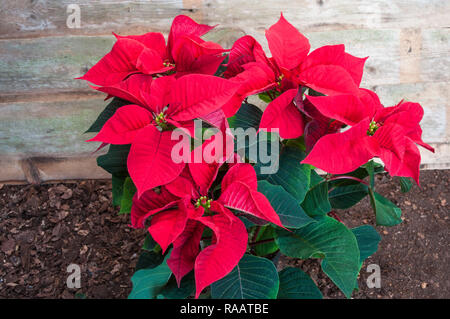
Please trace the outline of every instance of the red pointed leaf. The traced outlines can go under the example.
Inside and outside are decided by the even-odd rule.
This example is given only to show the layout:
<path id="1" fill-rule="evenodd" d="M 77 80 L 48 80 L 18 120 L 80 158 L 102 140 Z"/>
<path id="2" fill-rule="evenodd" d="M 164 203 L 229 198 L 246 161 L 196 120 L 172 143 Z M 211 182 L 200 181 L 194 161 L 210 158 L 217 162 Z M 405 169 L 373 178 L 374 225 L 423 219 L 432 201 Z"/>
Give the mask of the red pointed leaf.
<path id="1" fill-rule="evenodd" d="M 202 236 L 204 228 L 204 225 L 197 221 L 189 220 L 184 230 L 181 234 L 173 243 L 173 248 L 170 257 L 167 262 L 175 277 L 179 287 L 182 278 L 194 268 L 196 258 L 200 251 L 199 246 L 200 240 Z"/>
<path id="2" fill-rule="evenodd" d="M 135 74 L 125 80 L 113 85 L 109 86 L 98 87 L 92 86 L 91 87 L 99 91 L 106 93 L 110 96 L 117 97 L 141 106 L 150 107 L 147 102 L 147 97 L 145 93 L 150 92 L 150 88 L 153 80 L 151 75 Z"/>
<path id="3" fill-rule="evenodd" d="M 298 77 L 299 83 L 307 86 L 317 91 L 327 95 L 348 94 L 359 95 L 359 89 L 351 76 L 343 67 L 334 65 L 318 65 L 301 72 Z"/>
<path id="4" fill-rule="evenodd" d="M 373 118 L 374 110 L 362 104 L 360 100 L 356 96 L 347 94 L 342 95 L 326 96 L 321 96 L 317 97 L 313 96 L 307 96 L 307 99 L 318 109 L 321 114 L 330 119 L 334 119 L 351 126 L 355 125 L 366 118 Z"/>
<path id="5" fill-rule="evenodd" d="M 184 121 L 203 116 L 215 111 L 223 106 L 235 93 L 239 87 L 239 85 L 231 81 L 217 77 L 208 75 L 192 74 L 178 78 L 171 91 L 170 98 L 170 103 L 171 107 L 169 109 L 171 118 L 176 121 Z"/>
<path id="6" fill-rule="evenodd" d="M 221 184 L 222 192 L 226 190 L 233 182 L 239 181 L 243 183 L 248 186 L 252 190 L 257 190 L 257 178 L 256 173 L 254 169 L 251 164 L 245 163 L 238 163 L 228 170 L 223 179 Z"/>
<path id="7" fill-rule="evenodd" d="M 139 131 L 148 125 L 153 121 L 153 117 L 151 113 L 144 108 L 137 105 L 125 105 L 127 106 L 120 107 L 114 114 L 103 126 L 100 132 L 93 138 L 87 141 L 98 141 L 106 143 L 121 145 L 119 144 L 131 144 L 134 140 Z"/>
<path id="8" fill-rule="evenodd" d="M 170 193 L 163 187 L 159 193 L 153 190 L 149 190 L 145 192 L 139 198 L 137 192 L 133 198 L 133 202 L 131 210 L 131 226 L 135 228 L 143 228 L 145 220 L 150 216 L 156 213 L 167 209 L 176 205 L 179 200 L 179 198 L 175 196 Z"/>
<path id="9" fill-rule="evenodd" d="M 268 105 L 261 118 L 260 129 L 269 132 L 274 131 L 274 129 L 278 129 L 280 136 L 285 139 L 289 139 L 296 138 L 303 135 L 304 125 L 303 116 L 293 102 L 294 97 L 297 95 L 297 89 L 292 89 L 283 93 Z"/>
<path id="10" fill-rule="evenodd" d="M 211 284 L 227 275 L 238 263 L 246 251 L 248 236 L 245 226 L 236 216 L 232 224 L 228 217 L 222 214 L 205 217 L 199 217 L 198 220 L 206 226 L 212 229 L 216 239 L 215 243 L 202 250 L 196 259 L 194 268 L 196 285 L 196 299 L 204 289 Z"/>
<path id="11" fill-rule="evenodd" d="M 341 133 L 329 134 L 324 136 L 317 142 L 312 150 L 308 155 L 301 163 L 312 165 L 332 174 L 341 174 L 350 172 L 364 164 L 374 156 L 369 150 L 370 138 L 367 134 L 370 121 L 366 119 L 346 131 Z"/>
<path id="12" fill-rule="evenodd" d="M 171 53 L 177 39 L 183 36 L 190 36 L 199 37 L 205 34 L 215 27 L 197 23 L 189 17 L 184 15 L 179 15 L 174 18 L 170 31 L 168 41 L 168 49 Z"/>
<path id="13" fill-rule="evenodd" d="M 163 60 L 167 59 L 166 45 L 164 37 L 162 33 L 150 32 L 142 35 L 136 35 L 122 36 L 115 34 L 116 38 L 126 38 L 131 39 L 137 41 L 141 43 L 146 47 L 156 51 Z"/>
<path id="14" fill-rule="evenodd" d="M 310 45 L 308 39 L 304 36 L 281 15 L 279 21 L 266 30 L 266 36 L 269 46 L 271 52 L 278 65 L 282 68 L 289 70 L 293 69 L 299 65 L 306 57 L 310 49 Z"/>
<path id="15" fill-rule="evenodd" d="M 178 238 L 185 228 L 188 219 L 187 212 L 183 207 L 179 207 L 181 208 L 168 210 L 159 213 L 153 216 L 151 221 L 151 225 L 148 230 L 154 240 L 160 245 L 163 252 L 164 253 L 170 244 L 171 244 Z"/>
<path id="16" fill-rule="evenodd" d="M 113 85 L 125 79 L 130 74 L 137 72 L 136 64 L 139 56 L 146 47 L 141 43 L 132 39 L 120 38 L 114 45 L 111 51 L 107 54 L 84 75 L 80 79 L 86 80 L 95 84 L 103 86 L 108 86 Z"/>
<path id="17" fill-rule="evenodd" d="M 251 188 L 239 180 L 227 186 L 227 187 L 222 193 L 218 201 L 226 207 L 238 210 L 255 216 L 259 218 L 273 223 L 281 227 L 283 227 L 277 214 L 266 197 L 261 193 Z"/>
<path id="18" fill-rule="evenodd" d="M 179 141 L 171 139 L 172 132 L 168 131 L 160 132 L 154 125 L 149 125 L 140 131 L 136 136 L 130 150 L 127 163 L 130 176 L 137 188 L 139 196 L 145 191 L 152 188 L 169 183 L 175 179 L 181 172 L 185 166 L 184 162 L 178 163 L 173 160 L 171 155 L 172 149 Z"/>

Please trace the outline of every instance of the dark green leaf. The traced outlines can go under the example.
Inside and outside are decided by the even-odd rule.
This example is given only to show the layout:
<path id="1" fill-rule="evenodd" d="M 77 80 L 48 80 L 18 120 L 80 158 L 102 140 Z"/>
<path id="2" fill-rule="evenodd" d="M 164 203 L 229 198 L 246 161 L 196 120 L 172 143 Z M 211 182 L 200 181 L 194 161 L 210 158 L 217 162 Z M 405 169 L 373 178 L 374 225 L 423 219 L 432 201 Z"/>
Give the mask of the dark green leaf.
<path id="1" fill-rule="evenodd" d="M 278 274 L 274 265 L 271 261 L 267 259 L 246 254 L 240 261 L 238 265 L 225 277 L 211 285 L 211 297 L 217 299 L 275 299 L 278 293 L 279 283 Z"/>
<path id="2" fill-rule="evenodd" d="M 395 205 L 389 200 L 376 192 L 370 191 L 371 199 L 371 203 L 376 215 L 376 221 L 377 225 L 386 226 L 394 226 L 402 222 L 401 215 L 401 209 Z"/>
<path id="3" fill-rule="evenodd" d="M 291 232 L 281 229 L 277 230 L 277 239 L 281 252 L 290 257 L 305 259 L 313 257 L 323 257 L 321 266 L 323 270 L 330 278 L 342 291 L 349 298 L 355 286 L 357 276 L 359 272 L 359 263 L 360 255 L 357 242 L 355 236 L 346 226 L 330 217 L 326 216 L 317 221 L 299 229 L 295 229 Z"/>
<path id="4" fill-rule="evenodd" d="M 399 178 L 401 189 L 402 192 L 405 193 L 409 192 L 412 187 L 412 183 L 410 179 L 406 177 L 399 177 Z"/>
<path id="5" fill-rule="evenodd" d="M 104 155 L 99 156 L 97 159 L 97 164 L 108 172 L 119 177 L 128 177 L 127 164 L 127 159 L 130 148 L 130 145 L 110 145 L 108 153 Z"/>
<path id="6" fill-rule="evenodd" d="M 364 225 L 351 229 L 356 238 L 358 245 L 360 253 L 360 263 L 363 264 L 364 260 L 373 254 L 377 251 L 379 242 L 381 241 L 381 237 L 378 233 L 372 226 L 368 225 Z"/>
<path id="7" fill-rule="evenodd" d="M 311 170 L 310 181 L 310 186 L 311 188 L 317 185 L 325 179 L 319 175 L 315 170 Z"/>
<path id="8" fill-rule="evenodd" d="M 363 184 L 358 184 L 354 185 L 350 185 L 338 187 L 332 190 L 329 194 L 329 200 L 333 208 L 338 209 L 348 209 L 356 204 L 365 197 L 368 193 L 368 187 Z"/>
<path id="9" fill-rule="evenodd" d="M 132 290 L 128 297 L 130 299 L 154 299 L 158 295 L 161 290 L 167 283 L 172 273 L 170 269 L 167 264 L 167 260 L 171 254 L 169 252 L 166 256 L 163 262 L 158 266 L 151 268 L 141 269 L 135 272 L 131 279 L 133 286 Z"/>
<path id="10" fill-rule="evenodd" d="M 125 180 L 125 176 L 118 176 L 113 174 L 112 177 L 112 190 L 113 202 L 113 206 L 120 206 L 121 204 L 123 193 L 123 185 Z"/>
<path id="11" fill-rule="evenodd" d="M 161 252 L 159 252 L 143 250 L 141 254 L 138 259 L 136 266 L 136 271 L 142 269 L 154 268 L 158 266 L 163 262 L 164 258 L 164 257 Z"/>
<path id="12" fill-rule="evenodd" d="M 162 288 L 159 293 L 158 297 L 169 299 L 184 299 L 192 295 L 195 289 L 194 271 L 191 271 L 190 273 L 184 276 L 180 283 L 180 287 L 178 287 L 175 277 L 172 275 L 167 285 Z"/>
<path id="13" fill-rule="evenodd" d="M 147 235 L 146 235 L 142 249 L 145 250 L 150 251 L 154 251 L 155 248 L 157 244 L 156 242 L 148 232 Z"/>
<path id="14" fill-rule="evenodd" d="M 117 110 L 119 108 L 125 105 L 132 104 L 129 102 L 116 97 L 112 99 L 112 100 L 100 114 L 96 120 L 91 126 L 85 133 L 94 132 L 100 132 L 101 129 L 108 119 L 110 119 L 114 114 Z"/>
<path id="15" fill-rule="evenodd" d="M 323 96 L 326 94 L 321 93 L 310 88 L 308 90 L 308 95 L 313 96 Z"/>
<path id="16" fill-rule="evenodd" d="M 297 200 L 282 187 L 279 185 L 272 185 L 267 181 L 263 180 L 258 182 L 258 191 L 265 195 L 280 218 L 283 226 L 290 228 L 299 228 L 304 226 L 309 223 L 315 221 L 307 215 L 299 204 Z"/>
<path id="17" fill-rule="evenodd" d="M 258 94 L 258 97 L 264 102 L 269 103 L 273 100 L 272 99 L 268 94 L 267 92 L 263 92 L 263 93 Z"/>
<path id="18" fill-rule="evenodd" d="M 273 239 L 273 241 L 265 242 L 256 245 L 252 245 L 252 248 L 256 255 L 261 256 L 266 256 L 273 253 L 278 250 L 278 246 L 274 239 L 275 235 L 275 231 L 274 228 L 269 225 L 265 226 L 260 226 L 263 227 L 259 231 L 257 235 L 254 239 L 255 242 L 261 241 L 265 241 Z"/>
<path id="19" fill-rule="evenodd" d="M 262 111 L 256 106 L 252 104 L 243 103 L 240 108 L 234 116 L 228 119 L 229 124 L 230 128 L 241 128 L 245 130 L 249 128 L 253 128 L 258 129 L 259 125 L 262 115 Z"/>
<path id="20" fill-rule="evenodd" d="M 279 165 L 279 169 L 276 173 L 265 175 L 260 174 L 258 177 L 260 180 L 263 179 L 274 185 L 280 185 L 300 203 L 303 201 L 310 185 L 310 174 L 312 167 L 309 165 L 300 163 L 305 157 L 305 153 L 300 150 L 300 149 L 292 147 L 284 147 L 281 152 Z"/>
<path id="21" fill-rule="evenodd" d="M 288 146 L 294 147 L 298 148 L 303 151 L 306 151 L 305 140 L 304 141 L 304 136 L 302 136 L 296 139 L 291 139 L 287 140 L 285 145 Z"/>
<path id="22" fill-rule="evenodd" d="M 131 212 L 132 202 L 133 197 L 137 190 L 133 182 L 130 177 L 127 177 L 123 185 L 123 194 L 120 207 L 120 211 L 119 214 L 126 214 Z"/>
<path id="23" fill-rule="evenodd" d="M 323 216 L 327 214 L 327 213 L 331 211 L 331 206 L 328 197 L 328 185 L 325 181 L 316 185 L 309 190 L 306 195 L 304 200 L 301 205 L 304 210 L 310 217 Z"/>
<path id="24" fill-rule="evenodd" d="M 366 164 L 362 166 L 367 170 L 369 177 L 369 182 L 370 186 L 373 190 L 374 187 L 375 179 L 375 165 L 373 160 L 371 160 Z"/>
<path id="25" fill-rule="evenodd" d="M 313 280 L 305 273 L 301 270 L 297 268 L 288 267 L 279 272 L 280 285 L 277 299 L 322 299 L 322 295 L 320 291 L 317 287 Z"/>

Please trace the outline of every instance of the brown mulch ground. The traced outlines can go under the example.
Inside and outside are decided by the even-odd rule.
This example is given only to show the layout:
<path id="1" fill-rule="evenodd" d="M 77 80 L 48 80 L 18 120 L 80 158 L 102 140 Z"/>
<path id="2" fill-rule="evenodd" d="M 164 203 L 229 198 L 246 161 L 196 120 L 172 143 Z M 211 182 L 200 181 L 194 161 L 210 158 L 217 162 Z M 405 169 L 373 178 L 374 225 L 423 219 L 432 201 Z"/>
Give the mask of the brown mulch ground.
<path id="1" fill-rule="evenodd" d="M 128 227 L 128 216 L 117 216 L 117 211 L 111 207 L 111 183 L 103 181 L 84 181 L 77 183 L 64 183 L 41 185 L 0 185 L 0 298 L 126 298 L 131 288 L 130 280 L 145 236 L 145 230 L 136 231 Z M 449 238 L 450 222 L 448 214 L 450 170 L 424 171 L 421 176 L 422 190 L 416 186 L 407 194 L 401 193 L 397 182 L 386 176 L 379 178 L 376 190 L 403 208 L 404 223 L 391 228 L 377 227 L 383 238 L 377 253 L 366 261 L 362 268 L 359 281 L 360 291 L 354 294 L 354 298 L 450 298 L 450 283 L 448 271 L 450 265 L 449 250 Z M 298 266 L 310 274 L 326 297 L 335 298 L 344 297 L 321 271 L 318 262 L 313 260 L 303 261 L 283 258 L 280 265 Z M 374 217 L 367 198 L 350 210 L 337 212 L 346 225 L 352 227 L 364 224 L 374 224 Z M 66 288 L 67 266 L 72 263 L 81 265 L 81 289 Z M 373 263 L 381 267 L 381 288 L 368 288 L 365 282 L 368 275 L 366 266 Z"/>

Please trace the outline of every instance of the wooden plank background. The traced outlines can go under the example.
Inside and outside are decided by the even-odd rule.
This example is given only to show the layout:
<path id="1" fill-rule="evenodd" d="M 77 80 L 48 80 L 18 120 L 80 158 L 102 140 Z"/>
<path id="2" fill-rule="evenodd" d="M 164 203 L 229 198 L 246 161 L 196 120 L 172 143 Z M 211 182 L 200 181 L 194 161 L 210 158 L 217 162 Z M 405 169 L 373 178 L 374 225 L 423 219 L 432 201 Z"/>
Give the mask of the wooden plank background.
<path id="1" fill-rule="evenodd" d="M 385 105 L 393 105 L 403 98 L 420 102 L 426 111 L 423 122 L 424 139 L 436 148 L 436 154 L 423 152 L 423 168 L 450 168 L 450 101 L 450 0 L 287 0 L 269 1 L 205 0 L 133 1 L 111 0 L 106 1 L 86 0 L 0 0 L 0 181 L 35 182 L 64 179 L 99 178 L 108 176 L 96 166 L 94 151 L 96 146 L 83 141 L 91 136 L 82 134 L 105 105 L 101 94 L 91 91 L 85 82 L 72 80 L 83 74 L 110 49 L 114 41 L 111 31 L 124 35 L 158 31 L 167 34 L 174 16 L 185 13 L 200 22 L 220 26 L 207 37 L 229 48 L 234 40 L 245 34 L 252 34 L 268 49 L 263 31 L 278 20 L 280 12 L 310 39 L 313 48 L 326 44 L 344 43 L 349 52 L 358 56 L 369 56 L 362 86 L 375 90 Z M 68 5 L 79 5 L 81 16 L 80 28 L 67 27 Z"/>

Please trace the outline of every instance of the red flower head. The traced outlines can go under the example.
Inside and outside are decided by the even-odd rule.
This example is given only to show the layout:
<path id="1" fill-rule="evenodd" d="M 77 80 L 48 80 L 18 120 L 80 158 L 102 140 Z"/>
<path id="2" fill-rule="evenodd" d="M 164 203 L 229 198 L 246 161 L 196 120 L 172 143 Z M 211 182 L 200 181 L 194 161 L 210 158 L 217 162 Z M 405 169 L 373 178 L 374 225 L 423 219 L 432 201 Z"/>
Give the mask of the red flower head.
<path id="1" fill-rule="evenodd" d="M 298 90 L 299 86 L 306 86 L 324 94 L 332 95 L 345 93 L 356 94 L 361 81 L 365 59 L 357 58 L 345 52 L 345 45 L 325 46 L 312 52 L 308 55 L 310 48 L 309 40 L 304 36 L 281 15 L 280 20 L 265 32 L 272 58 L 267 58 L 259 43 L 252 37 L 246 36 L 238 40 L 231 49 L 228 68 L 224 76 L 243 83 L 233 99 L 224 106 L 224 111 L 227 116 L 232 116 L 237 110 L 245 97 L 271 89 L 274 96 L 281 95 L 273 100 L 267 107 L 261 120 L 260 128 L 269 131 L 274 128 L 279 129 L 281 138 L 296 138 L 302 135 L 305 124 L 301 113 L 293 102 Z"/>
<path id="2" fill-rule="evenodd" d="M 79 78 L 101 86 L 109 86 L 117 84 L 132 74 L 159 74 L 176 71 L 176 77 L 191 73 L 209 74 L 214 75 L 224 58 L 221 54 L 226 51 L 218 44 L 204 41 L 199 37 L 214 28 L 206 25 L 198 24 L 187 16 L 179 15 L 173 21 L 166 47 L 164 36 L 160 33 L 149 32 L 143 35 L 122 36 L 116 35 L 117 41 L 110 52 L 106 55 L 83 76 Z"/>
<path id="3" fill-rule="evenodd" d="M 136 103 L 137 104 L 120 107 L 115 113 L 104 125 L 99 133 L 88 141 L 97 141 L 113 144 L 131 144 L 127 165 L 131 177 L 140 195 L 147 190 L 173 181 L 182 172 L 185 162 L 177 162 L 172 159 L 172 149 L 180 141 L 172 139 L 172 130 L 177 127 L 181 128 L 188 134 L 192 135 L 193 119 L 203 117 L 220 123 L 220 117 L 217 113 L 222 105 L 236 92 L 238 85 L 232 82 L 218 77 L 207 75 L 192 74 L 184 76 L 178 79 L 172 76 L 161 77 L 153 80 L 151 76 L 137 75 L 131 77 L 119 85 L 103 88 L 103 91 Z"/>
<path id="4" fill-rule="evenodd" d="M 201 163 L 189 163 L 181 175 L 171 183 L 161 187 L 159 194 L 153 190 L 146 191 L 140 198 L 135 194 L 131 214 L 132 226 L 136 228 L 142 228 L 146 219 L 152 216 L 148 230 L 156 242 L 160 244 L 164 252 L 173 243 L 173 248 L 168 263 L 179 284 L 182 278 L 194 268 L 196 285 L 196 297 L 198 297 L 204 288 L 227 275 L 238 263 L 246 251 L 248 237 L 246 228 L 242 221 L 228 209 L 231 208 L 273 223 L 282 227 L 280 219 L 265 196 L 257 191 L 257 180 L 255 171 L 250 164 L 236 164 L 228 170 L 221 183 L 221 195 L 215 199 L 210 188 L 216 177 L 220 165 Z M 205 227 L 210 228 L 213 232 L 212 244 L 200 251 L 199 244 Z"/>
<path id="5" fill-rule="evenodd" d="M 412 177 L 419 185 L 420 154 L 416 144 L 420 145 L 433 152 L 433 148 L 422 141 L 421 137 L 422 131 L 419 124 L 423 116 L 423 110 L 420 104 L 402 101 L 397 106 L 383 108 L 376 94 L 368 90 L 362 90 L 359 97 L 352 95 L 342 95 L 318 97 L 310 96 L 306 98 L 325 116 L 343 123 L 352 127 L 340 133 L 330 134 L 321 137 L 312 150 L 302 163 L 307 163 L 322 169 L 328 173 L 339 174 L 350 172 L 362 165 L 375 156 L 381 158 L 385 165 L 387 171 L 393 176 Z"/>

